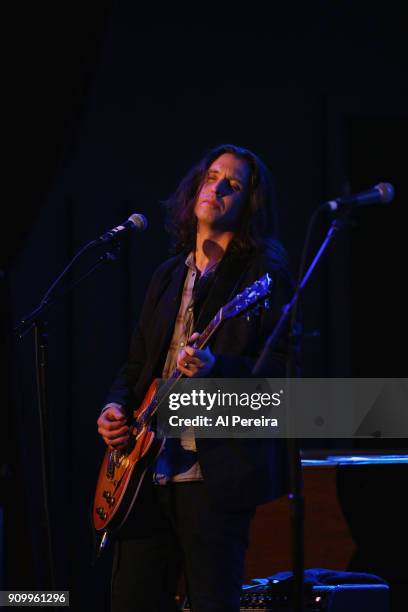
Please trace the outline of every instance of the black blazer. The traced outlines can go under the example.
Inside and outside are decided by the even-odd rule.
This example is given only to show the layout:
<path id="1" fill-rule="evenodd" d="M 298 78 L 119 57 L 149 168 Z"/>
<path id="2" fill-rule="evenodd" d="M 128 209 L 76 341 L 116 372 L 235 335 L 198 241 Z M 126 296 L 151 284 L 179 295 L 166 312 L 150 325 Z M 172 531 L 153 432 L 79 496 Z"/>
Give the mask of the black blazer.
<path id="1" fill-rule="evenodd" d="M 267 272 L 272 276 L 273 284 L 270 308 L 249 322 L 243 317 L 229 319 L 223 322 L 212 338 L 209 344 L 216 358 L 214 369 L 209 373 L 210 378 L 235 377 L 250 377 L 252 368 L 266 339 L 273 329 L 280 315 L 282 306 L 288 302 L 292 293 L 292 283 L 287 273 L 275 259 L 265 253 L 255 252 L 249 255 L 237 255 L 227 252 L 212 278 L 207 290 L 195 306 L 195 331 L 202 331 L 220 308 L 233 297 Z M 288 491 L 287 453 L 285 441 L 275 439 L 210 439 L 198 438 L 196 442 L 198 457 L 205 482 L 215 501 L 223 506 L 238 508 L 252 506 L 269 501 Z M 127 362 L 121 370 L 110 390 L 106 402 L 117 402 L 127 407 L 129 415 L 141 402 L 153 378 L 160 377 L 173 331 L 187 269 L 184 254 L 165 261 L 155 272 L 149 286 L 138 324 L 133 335 Z M 269 377 L 281 377 L 285 375 L 286 338 L 282 337 L 274 353 L 270 355 L 263 375 Z"/>

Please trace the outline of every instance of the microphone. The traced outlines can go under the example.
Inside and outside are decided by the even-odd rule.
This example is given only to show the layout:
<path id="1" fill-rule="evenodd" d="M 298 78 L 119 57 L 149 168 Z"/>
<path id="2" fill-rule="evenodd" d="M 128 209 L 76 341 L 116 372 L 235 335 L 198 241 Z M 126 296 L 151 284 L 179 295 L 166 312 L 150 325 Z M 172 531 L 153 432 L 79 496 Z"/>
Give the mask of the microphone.
<path id="1" fill-rule="evenodd" d="M 130 216 L 128 220 L 100 236 L 97 240 L 97 242 L 105 242 L 124 235 L 126 233 L 131 230 L 142 231 L 146 229 L 148 225 L 146 217 L 141 214 L 135 213 Z"/>
<path id="2" fill-rule="evenodd" d="M 334 211 L 343 206 L 358 206 L 379 203 L 388 203 L 393 200 L 395 193 L 394 187 L 389 183 L 379 183 L 369 190 L 352 195 L 338 198 L 328 201 L 323 205 L 333 211 Z"/>

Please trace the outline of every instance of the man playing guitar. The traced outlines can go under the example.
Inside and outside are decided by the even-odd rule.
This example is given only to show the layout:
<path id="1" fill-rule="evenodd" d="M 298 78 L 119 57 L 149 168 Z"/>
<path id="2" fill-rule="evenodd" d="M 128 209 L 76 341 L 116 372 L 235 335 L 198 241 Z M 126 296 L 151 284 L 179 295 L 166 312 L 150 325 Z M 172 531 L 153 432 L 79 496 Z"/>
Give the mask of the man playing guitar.
<path id="1" fill-rule="evenodd" d="M 275 209 L 270 173 L 259 157 L 245 149 L 231 145 L 222 145 L 210 151 L 191 169 L 167 203 L 168 223 L 178 254 L 162 264 L 154 274 L 146 296 L 139 323 L 134 333 L 127 362 L 114 382 L 98 422 L 98 431 L 110 449 L 123 450 L 129 443 L 129 415 L 141 403 L 152 379 L 167 378 L 176 367 L 185 377 L 237 378 L 248 377 L 265 341 L 278 320 L 282 306 L 290 300 L 291 286 L 282 249 L 272 235 Z M 191 428 L 182 433 L 181 439 L 167 441 L 161 453 L 146 475 L 140 493 L 126 521 L 117 534 L 112 575 L 112 612 L 169 612 L 176 609 L 175 594 L 180 574 L 184 570 L 190 606 L 194 612 L 238 612 L 250 522 L 257 505 L 273 499 L 287 491 L 287 468 L 283 441 L 268 439 L 196 439 Z M 273 280 L 270 309 L 252 322 L 236 317 L 225 321 L 206 348 L 193 348 L 193 343 L 220 307 L 267 272 Z M 265 377 L 284 376 L 286 343 L 284 338 L 268 359 Z"/>

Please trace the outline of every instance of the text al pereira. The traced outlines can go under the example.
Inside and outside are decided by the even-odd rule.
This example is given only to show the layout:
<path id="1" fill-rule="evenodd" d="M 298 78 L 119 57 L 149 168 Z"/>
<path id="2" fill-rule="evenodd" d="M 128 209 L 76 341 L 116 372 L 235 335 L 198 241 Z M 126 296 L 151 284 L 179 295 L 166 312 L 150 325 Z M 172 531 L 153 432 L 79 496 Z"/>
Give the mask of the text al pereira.
<path id="1" fill-rule="evenodd" d="M 227 427 L 231 426 L 234 427 L 278 427 L 278 419 L 261 416 L 262 417 L 255 417 L 245 418 L 238 415 L 221 415 L 214 419 L 211 417 L 199 415 L 191 418 L 181 417 L 177 415 L 173 415 L 169 417 L 169 425 L 172 427 Z"/>

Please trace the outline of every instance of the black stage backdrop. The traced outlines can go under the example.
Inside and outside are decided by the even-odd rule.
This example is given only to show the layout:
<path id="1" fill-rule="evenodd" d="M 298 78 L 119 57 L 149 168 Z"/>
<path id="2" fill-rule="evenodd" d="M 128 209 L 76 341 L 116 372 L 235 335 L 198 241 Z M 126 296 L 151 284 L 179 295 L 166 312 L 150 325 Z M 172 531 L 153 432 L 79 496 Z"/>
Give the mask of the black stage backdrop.
<path id="1" fill-rule="evenodd" d="M 270 3 L 268 10 L 259 3 L 235 3 L 227 9 L 198 2 L 188 14 L 180 8 L 165 15 L 156 4 L 151 10 L 131 1 L 121 0 L 90 6 L 60 3 L 52 9 L 32 7 L 18 17 L 13 50 L 16 117 L 12 122 L 18 179 L 4 215 L 1 272 L 2 387 L 3 391 L 0 521 L 1 577 L 7 588 L 41 588 L 47 584 L 43 531 L 38 415 L 36 402 L 33 334 L 17 342 L 9 331 L 39 301 L 48 286 L 80 246 L 137 212 L 146 214 L 150 229 L 131 238 L 124 246 L 119 261 L 107 263 L 49 313 L 49 430 L 52 479 L 51 506 L 58 589 L 70 588 L 73 609 L 106 609 L 109 583 L 110 552 L 93 568 L 92 539 L 88 513 L 104 448 L 94 426 L 108 387 L 123 359 L 153 269 L 166 257 L 168 248 L 160 202 L 170 194 L 180 178 L 207 148 L 227 141 L 248 147 L 261 155 L 275 174 L 280 201 L 281 237 L 290 254 L 291 268 L 295 275 L 308 219 L 320 202 L 347 192 L 366 189 L 383 180 L 394 184 L 397 196 L 392 206 L 358 211 L 354 225 L 338 237 L 303 298 L 305 332 L 320 331 L 320 337 L 304 340 L 304 376 L 405 376 L 406 354 L 405 234 L 407 225 L 405 173 L 406 113 L 408 102 L 406 48 L 401 7 L 390 3 L 386 9 L 352 3 Z M 325 217 L 316 231 L 314 246 L 318 245 L 331 218 Z"/>

